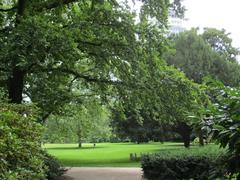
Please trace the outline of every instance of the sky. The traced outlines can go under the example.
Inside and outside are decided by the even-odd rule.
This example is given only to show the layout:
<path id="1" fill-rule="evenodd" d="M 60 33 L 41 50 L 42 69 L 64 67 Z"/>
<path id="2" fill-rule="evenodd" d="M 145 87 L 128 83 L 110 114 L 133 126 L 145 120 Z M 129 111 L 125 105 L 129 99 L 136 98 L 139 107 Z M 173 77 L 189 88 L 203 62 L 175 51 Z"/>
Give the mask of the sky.
<path id="1" fill-rule="evenodd" d="M 230 36 L 233 40 L 233 45 L 236 47 L 240 47 L 240 0 L 184 0 L 183 3 L 185 7 L 187 10 L 185 13 L 185 17 L 187 20 L 182 25 L 188 29 L 191 29 L 191 27 L 198 27 L 202 28 L 207 27 L 213 27 L 218 29 L 222 29 L 222 28 L 226 29 L 227 32 L 231 33 L 231 36 Z"/>

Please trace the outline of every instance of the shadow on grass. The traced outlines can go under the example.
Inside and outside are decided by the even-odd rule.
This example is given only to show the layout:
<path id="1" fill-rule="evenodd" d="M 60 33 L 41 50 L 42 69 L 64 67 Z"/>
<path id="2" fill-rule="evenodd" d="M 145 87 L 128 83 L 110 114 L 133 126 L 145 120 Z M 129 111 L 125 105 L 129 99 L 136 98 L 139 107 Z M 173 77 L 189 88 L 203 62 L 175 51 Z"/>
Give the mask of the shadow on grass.
<path id="1" fill-rule="evenodd" d="M 148 153 L 149 152 L 145 153 L 141 153 L 144 154 L 149 154 L 162 153 L 160 152 L 164 153 L 173 152 L 178 152 L 179 150 L 183 150 L 185 149 L 173 148 L 168 148 L 166 149 L 155 149 Z"/>
<path id="2" fill-rule="evenodd" d="M 175 147 L 173 146 L 178 147 L 184 147 L 184 144 L 183 143 L 180 143 L 176 144 L 162 144 L 165 146 L 170 146 L 173 147 L 171 146 Z M 191 144 L 190 147 L 196 146 L 200 146 L 197 144 Z"/>
<path id="3" fill-rule="evenodd" d="M 139 145 L 139 144 L 131 142 L 123 142 L 121 143 L 112 143 L 112 145 L 127 145 L 125 146 L 132 145 Z"/>
<path id="4" fill-rule="evenodd" d="M 130 146 L 134 145 L 138 146 L 145 145 L 149 145 L 150 146 L 159 144 L 160 145 L 164 145 L 164 143 L 158 142 L 153 142 L 155 143 L 147 142 L 141 143 L 137 144 L 139 143 L 129 142 L 125 142 L 127 143 L 117 143 L 117 145 L 123 145 L 127 146 L 132 145 Z"/>

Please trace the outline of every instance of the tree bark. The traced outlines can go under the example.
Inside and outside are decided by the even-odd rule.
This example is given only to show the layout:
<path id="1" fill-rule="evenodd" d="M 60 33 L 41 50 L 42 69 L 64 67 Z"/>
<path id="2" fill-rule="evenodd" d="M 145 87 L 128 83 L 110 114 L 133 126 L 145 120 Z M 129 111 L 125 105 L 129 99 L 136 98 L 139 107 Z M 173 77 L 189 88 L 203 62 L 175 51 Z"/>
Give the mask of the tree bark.
<path id="1" fill-rule="evenodd" d="M 22 103 L 22 96 L 24 85 L 24 78 L 26 73 L 18 67 L 16 65 L 14 61 L 13 66 L 13 68 L 12 73 L 8 79 L 8 89 L 9 99 L 10 103 L 16 103 L 18 104 Z M 18 0 L 17 9 L 16 27 L 20 22 L 20 16 L 21 18 L 24 14 L 26 2 L 26 0 Z"/>
<path id="2" fill-rule="evenodd" d="M 20 69 L 15 67 L 12 72 L 12 76 L 8 78 L 8 85 L 9 99 L 11 103 L 15 103 L 20 104 L 22 101 L 22 97 L 24 84 L 24 80 L 25 72 L 21 70 Z"/>

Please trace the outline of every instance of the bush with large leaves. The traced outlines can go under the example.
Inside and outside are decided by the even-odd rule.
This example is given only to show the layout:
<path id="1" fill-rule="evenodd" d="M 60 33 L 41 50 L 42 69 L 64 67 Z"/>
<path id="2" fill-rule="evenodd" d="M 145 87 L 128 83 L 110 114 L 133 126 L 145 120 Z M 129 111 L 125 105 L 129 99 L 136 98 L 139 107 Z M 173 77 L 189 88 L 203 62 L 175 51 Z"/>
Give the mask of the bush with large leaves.
<path id="1" fill-rule="evenodd" d="M 36 123 L 36 110 L 33 106 L 27 105 L 15 105 L 1 103 L 0 106 L 0 162 L 0 179 L 15 179 L 22 180 L 39 179 L 45 179 L 46 166 L 45 168 L 41 147 L 41 136 L 42 128 L 40 124 Z"/>
<path id="2" fill-rule="evenodd" d="M 228 164 L 229 174 L 240 173 L 240 88 L 236 88 L 226 87 L 219 82 L 208 80 L 206 84 L 208 87 L 207 91 L 211 98 L 214 103 L 214 105 L 210 110 L 209 116 L 206 120 L 206 128 L 210 130 L 213 134 L 213 136 L 220 144 L 223 148 L 228 148 L 229 152 Z M 238 175 L 240 179 L 240 174 Z"/>

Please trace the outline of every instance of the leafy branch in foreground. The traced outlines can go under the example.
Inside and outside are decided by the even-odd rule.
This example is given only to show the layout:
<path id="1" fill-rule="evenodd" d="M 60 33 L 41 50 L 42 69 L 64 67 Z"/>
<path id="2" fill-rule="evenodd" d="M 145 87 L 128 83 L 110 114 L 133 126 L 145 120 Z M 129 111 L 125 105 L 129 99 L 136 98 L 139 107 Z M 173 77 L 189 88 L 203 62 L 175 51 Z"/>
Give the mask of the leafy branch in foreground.
<path id="1" fill-rule="evenodd" d="M 208 87 L 207 92 L 210 96 L 214 104 L 214 105 L 209 111 L 209 115 L 206 119 L 206 128 L 210 129 L 214 139 L 215 139 L 220 143 L 221 147 L 227 148 L 230 154 L 228 161 L 228 166 L 230 174 L 239 173 L 240 169 L 240 111 L 240 89 L 236 88 L 226 87 L 219 82 L 209 80 L 205 83 Z"/>

